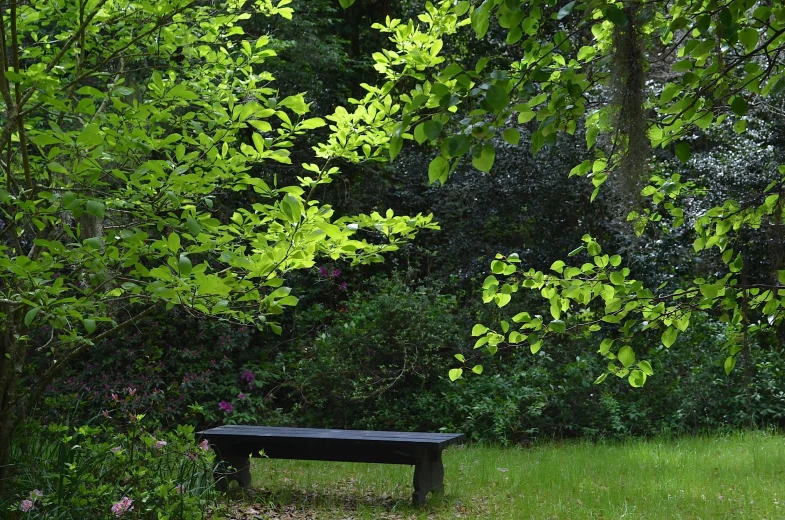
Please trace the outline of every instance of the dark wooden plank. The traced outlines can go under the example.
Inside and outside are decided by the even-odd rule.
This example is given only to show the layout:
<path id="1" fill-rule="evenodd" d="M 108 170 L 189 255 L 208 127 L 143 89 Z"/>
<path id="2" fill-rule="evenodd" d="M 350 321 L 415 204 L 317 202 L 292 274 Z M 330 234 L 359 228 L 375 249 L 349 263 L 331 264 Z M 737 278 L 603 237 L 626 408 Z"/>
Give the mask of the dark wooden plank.
<path id="1" fill-rule="evenodd" d="M 435 445 L 443 447 L 464 441 L 466 437 L 462 434 L 448 433 L 401 432 L 348 430 L 273 427 L 238 425 L 227 425 L 206 430 L 199 433 L 205 437 L 211 439 L 238 437 L 287 440 L 301 439 L 319 441 L 335 440 L 340 441 L 357 441 L 384 444 L 420 444 Z"/>

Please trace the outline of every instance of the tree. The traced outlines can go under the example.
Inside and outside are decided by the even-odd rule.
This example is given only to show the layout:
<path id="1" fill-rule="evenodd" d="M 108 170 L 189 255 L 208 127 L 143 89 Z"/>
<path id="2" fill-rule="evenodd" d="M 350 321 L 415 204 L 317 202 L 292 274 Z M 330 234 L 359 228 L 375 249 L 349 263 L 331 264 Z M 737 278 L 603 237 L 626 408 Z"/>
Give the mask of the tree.
<path id="1" fill-rule="evenodd" d="M 691 223 L 694 254 L 719 262 L 719 269 L 692 280 L 675 280 L 652 289 L 634 275 L 618 254 L 604 254 L 599 243 L 587 233 L 565 260 L 555 259 L 549 272 L 522 269 L 516 253 L 498 254 L 483 285 L 483 300 L 504 308 L 521 288 L 540 292 L 551 316 L 522 312 L 497 324 L 475 325 L 476 346 L 493 354 L 501 347 L 526 344 L 535 354 L 551 336 L 585 328 L 597 334 L 600 354 L 608 358 L 608 371 L 597 378 L 599 383 L 609 374 L 627 378 L 632 386 L 640 386 L 654 373 L 649 362 L 637 355 L 629 344 L 632 335 L 654 335 L 667 348 L 688 328 L 693 313 L 709 313 L 729 323 L 739 332 L 727 348 L 726 372 L 734 368 L 738 355 L 746 353 L 752 336 L 762 337 L 781 326 L 785 301 L 785 275 L 781 258 L 754 259 L 756 242 L 775 240 L 784 220 L 785 164 L 769 174 L 775 178 L 764 188 L 691 215 L 689 202 L 702 194 L 692 179 L 664 168 L 658 160 L 670 153 L 687 165 L 691 158 L 690 141 L 727 120 L 737 133 L 745 133 L 749 108 L 785 91 L 785 5 L 781 1 L 729 0 L 618 1 L 614 0 L 488 0 L 428 3 L 417 23 L 390 19 L 376 27 L 389 34 L 396 48 L 374 54 L 377 69 L 389 80 L 365 98 L 396 89 L 403 103 L 399 126 L 391 137 L 390 154 L 393 159 L 406 139 L 439 147 L 428 169 L 430 183 L 444 183 L 462 160 L 470 160 L 478 171 L 492 172 L 498 144 L 520 145 L 522 125 L 531 129 L 531 153 L 559 145 L 560 134 L 585 133 L 588 156 L 568 173 L 593 184 L 592 200 L 609 188 L 636 234 L 660 232 Z M 442 57 L 444 26 L 454 30 L 469 25 L 477 39 L 492 38 L 505 50 L 496 56 Z M 452 379 L 461 377 L 466 366 L 451 370 Z M 401 69 L 409 82 L 400 82 Z"/>
<path id="2" fill-rule="evenodd" d="M 340 218 L 312 197 L 315 187 L 330 182 L 342 163 L 383 157 L 399 106 L 384 94 L 353 114 L 339 107 L 328 119 L 330 132 L 314 149 L 314 162 L 305 164 L 296 185 L 280 186 L 275 176 L 260 177 L 255 166 L 265 162 L 288 164 L 293 139 L 327 126 L 325 119 L 309 117 L 304 94 L 278 95 L 264 61 L 274 55 L 265 36 L 250 40 L 244 36 L 241 22 L 255 16 L 293 16 L 288 0 L 231 1 L 220 6 L 186 0 L 34 0 L 0 5 L 0 93 L 2 97 L 0 187 L 0 494 L 8 471 L 8 449 L 14 431 L 61 368 L 101 339 L 113 336 L 155 309 L 178 306 L 219 319 L 236 321 L 281 331 L 274 317 L 299 301 L 285 284 L 287 272 L 311 268 L 319 255 L 358 263 L 377 262 L 420 229 L 436 227 L 429 216 L 399 217 L 391 212 Z M 25 363 L 32 349 L 48 353 L 49 365 L 30 367 Z M 238 191 L 256 200 L 247 208 L 228 206 Z M 22 389 L 18 383 L 23 373 L 34 376 L 35 384 Z"/>

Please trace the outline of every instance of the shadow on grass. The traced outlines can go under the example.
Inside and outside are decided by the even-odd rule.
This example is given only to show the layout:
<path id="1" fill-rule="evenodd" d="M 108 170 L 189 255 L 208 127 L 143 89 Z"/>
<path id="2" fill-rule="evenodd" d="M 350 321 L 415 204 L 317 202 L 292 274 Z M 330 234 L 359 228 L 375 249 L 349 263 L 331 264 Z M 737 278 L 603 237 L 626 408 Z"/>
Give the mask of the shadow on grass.
<path id="1" fill-rule="evenodd" d="M 236 486 L 231 486 L 226 495 L 226 504 L 237 513 L 239 518 L 253 518 L 253 514 L 260 514 L 262 518 L 275 518 L 280 517 L 296 519 L 325 518 L 325 512 L 349 512 L 372 513 L 374 518 L 394 519 L 415 517 L 453 507 L 449 496 L 431 495 L 426 506 L 422 507 L 412 506 L 411 497 L 401 493 L 395 495 L 364 492 L 353 488 L 352 480 L 338 484 L 344 484 L 346 489 L 328 489 L 314 488 L 307 490 L 295 487 L 281 486 L 271 489 L 260 487 L 243 489 Z"/>

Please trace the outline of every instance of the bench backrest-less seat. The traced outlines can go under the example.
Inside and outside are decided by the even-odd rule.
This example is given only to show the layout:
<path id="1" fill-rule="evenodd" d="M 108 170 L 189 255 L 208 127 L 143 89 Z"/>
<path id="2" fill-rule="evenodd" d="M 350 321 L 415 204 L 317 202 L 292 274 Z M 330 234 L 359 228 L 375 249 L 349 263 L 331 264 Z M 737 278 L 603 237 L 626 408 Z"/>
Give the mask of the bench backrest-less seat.
<path id="1" fill-rule="evenodd" d="M 237 425 L 226 425 L 199 432 L 214 448 L 221 459 L 234 469 L 231 473 L 218 475 L 220 487 L 225 487 L 231 480 L 235 480 L 243 487 L 250 485 L 249 456 L 260 456 L 260 451 L 267 458 L 284 459 L 356 462 L 412 465 L 415 467 L 413 501 L 417 505 L 425 504 L 428 492 L 442 493 L 444 472 L 441 456 L 442 451 L 448 446 L 466 441 L 463 434 L 447 433 L 396 432 L 276 427 Z"/>

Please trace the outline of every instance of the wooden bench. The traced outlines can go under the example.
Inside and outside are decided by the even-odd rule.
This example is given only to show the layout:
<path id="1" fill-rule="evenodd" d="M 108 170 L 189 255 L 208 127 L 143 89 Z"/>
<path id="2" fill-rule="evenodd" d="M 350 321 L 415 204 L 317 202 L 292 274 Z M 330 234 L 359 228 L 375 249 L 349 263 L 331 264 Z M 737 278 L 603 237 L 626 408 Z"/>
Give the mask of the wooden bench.
<path id="1" fill-rule="evenodd" d="M 231 480 L 236 480 L 242 488 L 250 485 L 249 456 L 261 456 L 277 459 L 315 460 L 414 465 L 414 481 L 413 503 L 424 506 L 428 492 L 443 493 L 443 482 L 444 472 L 441 455 L 445 447 L 463 442 L 465 438 L 463 434 L 371 431 L 227 425 L 199 432 L 214 448 L 220 458 L 234 470 L 229 473 L 217 475 L 219 488 L 225 489 Z"/>

